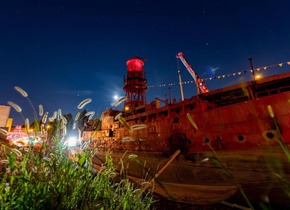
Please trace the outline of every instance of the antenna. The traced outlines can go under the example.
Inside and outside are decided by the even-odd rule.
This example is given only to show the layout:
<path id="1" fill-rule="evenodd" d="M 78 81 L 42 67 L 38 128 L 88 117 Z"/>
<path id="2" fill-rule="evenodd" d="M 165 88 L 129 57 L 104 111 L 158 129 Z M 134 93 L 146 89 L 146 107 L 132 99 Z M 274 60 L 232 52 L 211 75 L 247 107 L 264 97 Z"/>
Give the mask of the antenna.
<path id="1" fill-rule="evenodd" d="M 178 71 L 179 83 L 181 95 L 181 101 L 184 101 L 184 94 L 183 90 L 182 81 L 180 67 L 179 62 L 177 57 L 177 67 Z"/>
<path id="2" fill-rule="evenodd" d="M 248 59 L 250 63 L 252 73 L 253 77 L 254 82 L 255 80 L 255 74 L 252 61 L 252 58 L 248 58 Z"/>

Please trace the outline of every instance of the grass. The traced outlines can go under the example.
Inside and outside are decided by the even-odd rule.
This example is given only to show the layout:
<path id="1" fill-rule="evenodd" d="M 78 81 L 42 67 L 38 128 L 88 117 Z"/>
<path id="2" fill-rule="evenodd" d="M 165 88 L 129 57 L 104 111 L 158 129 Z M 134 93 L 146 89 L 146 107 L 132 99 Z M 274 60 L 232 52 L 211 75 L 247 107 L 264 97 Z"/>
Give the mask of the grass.
<path id="1" fill-rule="evenodd" d="M 80 154 L 73 160 L 67 157 L 69 152 L 66 147 L 59 142 L 55 142 L 55 147 L 51 148 L 42 148 L 41 152 L 36 152 L 31 148 L 27 151 L 11 148 L 5 145 L 1 144 L 1 166 L 0 195 L 0 209 L 150 209 L 153 202 L 152 194 L 143 192 L 142 196 L 136 196 L 140 191 L 125 177 L 116 182 L 111 178 L 115 175 L 115 170 L 110 156 L 107 157 L 105 170 L 101 173 L 95 172 L 91 161 L 92 151 L 86 151 Z"/>
<path id="2" fill-rule="evenodd" d="M 48 134 L 49 138 L 45 141 L 40 150 L 35 150 L 32 145 L 28 148 L 12 148 L 1 142 L 0 147 L 0 209 L 15 209 L 20 210 L 33 209 L 105 209 L 151 209 L 154 202 L 152 193 L 148 192 L 139 193 L 141 189 L 131 183 L 128 178 L 124 176 L 115 181 L 115 170 L 109 153 L 107 156 L 104 169 L 101 173 L 94 170 L 92 161 L 95 151 L 82 146 L 81 151 L 73 155 L 65 140 L 68 134 L 66 131 L 66 121 L 59 110 L 50 118 L 50 125 L 53 126 Z M 27 94 L 22 88 L 16 86 L 15 88 L 21 95 L 27 99 L 33 110 L 35 122 L 35 132 L 40 130 L 40 125 L 46 123 L 47 113 L 42 119 L 40 123 L 34 107 Z M 13 102 L 7 103 L 12 106 L 21 116 L 26 121 L 21 112 L 22 108 Z M 79 104 L 78 109 L 81 109 L 92 100 L 86 99 Z M 42 116 L 43 112 L 43 108 L 40 104 L 40 110 L 39 115 Z"/>

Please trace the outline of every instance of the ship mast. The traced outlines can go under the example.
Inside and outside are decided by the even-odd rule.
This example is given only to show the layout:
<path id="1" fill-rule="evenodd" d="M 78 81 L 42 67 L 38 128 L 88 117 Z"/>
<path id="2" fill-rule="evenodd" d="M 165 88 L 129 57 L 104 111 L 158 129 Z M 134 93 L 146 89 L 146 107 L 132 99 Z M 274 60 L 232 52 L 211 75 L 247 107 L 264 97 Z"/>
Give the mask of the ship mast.
<path id="1" fill-rule="evenodd" d="M 179 84 L 180 88 L 181 96 L 181 101 L 184 101 L 184 95 L 182 83 L 181 74 L 180 69 L 178 69 Z"/>
<path id="2" fill-rule="evenodd" d="M 252 98 L 255 99 L 256 97 L 256 92 L 255 94 L 256 90 L 256 81 L 254 69 L 252 61 L 252 58 L 247 59 L 249 60 L 252 74 L 253 78 L 253 85 L 252 87 L 254 88 L 250 88 L 250 93 Z"/>

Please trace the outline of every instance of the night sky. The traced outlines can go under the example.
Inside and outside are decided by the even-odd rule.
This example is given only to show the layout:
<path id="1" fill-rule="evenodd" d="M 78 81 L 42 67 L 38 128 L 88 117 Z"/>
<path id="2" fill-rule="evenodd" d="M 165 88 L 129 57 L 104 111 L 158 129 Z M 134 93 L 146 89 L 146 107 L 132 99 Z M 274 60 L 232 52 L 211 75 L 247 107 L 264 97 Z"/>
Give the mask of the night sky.
<path id="1" fill-rule="evenodd" d="M 149 89 L 147 93 L 147 103 L 157 97 L 164 99 L 171 97 L 180 100 L 180 94 L 178 85 L 170 87 L 159 87 L 163 84 L 178 83 L 177 67 L 180 66 L 183 81 L 192 81 L 191 77 L 181 62 L 177 63 L 176 54 L 181 51 L 200 77 L 214 79 L 205 81 L 207 86 L 211 90 L 251 79 L 251 73 L 244 73 L 238 76 L 231 76 L 233 72 L 246 71 L 250 69 L 248 58 L 252 56 L 254 68 L 269 67 L 262 74 L 278 74 L 290 70 L 290 65 L 286 65 L 290 60 L 290 0 L 242 0 L 209 0 L 165 1 L 151 0 L 141 1 L 79 0 L 40 1 L 24 0 L 0 0 L 0 68 L 1 72 L 0 83 L 0 104 L 7 105 L 7 101 L 12 101 L 22 107 L 24 117 L 32 119 L 33 111 L 27 100 L 15 90 L 13 86 L 18 86 L 25 90 L 36 109 L 40 103 L 50 115 L 60 108 L 63 114 L 70 113 L 74 115 L 78 112 L 77 105 L 86 98 L 91 98 L 92 102 L 85 107 L 89 111 L 96 111 L 95 117 L 99 117 L 104 109 L 110 108 L 114 95 L 123 96 L 123 79 L 126 74 L 126 61 L 135 56 L 146 58 L 145 65 Z M 194 83 L 184 85 L 185 99 L 195 95 L 196 91 Z M 11 110 L 10 116 L 14 118 L 14 125 L 24 123 L 17 111 Z M 218 75 L 230 75 L 229 77 L 217 79 Z M 276 65 L 284 62 L 282 67 Z"/>

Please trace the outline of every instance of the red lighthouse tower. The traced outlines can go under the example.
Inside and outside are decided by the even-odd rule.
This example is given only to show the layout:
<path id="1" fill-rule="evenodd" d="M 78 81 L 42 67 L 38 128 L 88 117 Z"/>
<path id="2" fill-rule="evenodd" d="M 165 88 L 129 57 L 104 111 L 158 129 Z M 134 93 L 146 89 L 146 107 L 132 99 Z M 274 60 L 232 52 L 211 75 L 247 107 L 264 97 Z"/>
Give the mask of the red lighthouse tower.
<path id="1" fill-rule="evenodd" d="M 144 60 L 138 57 L 133 57 L 126 62 L 127 70 L 127 76 L 124 80 L 124 85 L 123 89 L 126 93 L 127 100 L 124 105 L 132 110 L 132 108 L 133 108 L 140 105 L 144 105 L 146 102 L 146 97 L 145 93 L 148 88 L 146 84 L 147 80 L 145 77 L 146 76 L 143 68 L 144 66 Z"/>

